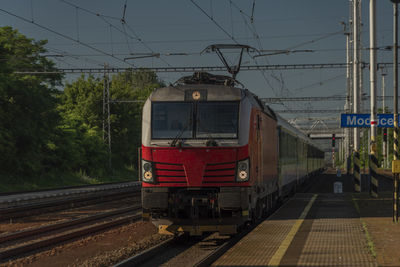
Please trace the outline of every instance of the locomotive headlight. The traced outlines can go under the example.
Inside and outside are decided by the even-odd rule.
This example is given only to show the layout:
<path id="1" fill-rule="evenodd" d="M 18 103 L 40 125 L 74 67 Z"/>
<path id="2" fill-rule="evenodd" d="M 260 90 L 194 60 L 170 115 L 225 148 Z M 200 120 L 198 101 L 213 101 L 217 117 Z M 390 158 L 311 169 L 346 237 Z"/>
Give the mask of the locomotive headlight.
<path id="1" fill-rule="evenodd" d="M 141 177 L 142 181 L 148 183 L 154 183 L 155 179 L 154 178 L 153 172 L 152 163 L 144 160 L 142 160 L 142 164 Z"/>
<path id="2" fill-rule="evenodd" d="M 151 171 L 151 167 L 152 169 L 151 164 L 152 163 L 147 162 L 146 161 L 143 165 L 143 170 L 147 172 Z"/>
<path id="3" fill-rule="evenodd" d="M 250 163 L 248 158 L 245 160 L 239 161 L 237 164 L 236 181 L 239 182 L 244 182 L 249 180 Z"/>

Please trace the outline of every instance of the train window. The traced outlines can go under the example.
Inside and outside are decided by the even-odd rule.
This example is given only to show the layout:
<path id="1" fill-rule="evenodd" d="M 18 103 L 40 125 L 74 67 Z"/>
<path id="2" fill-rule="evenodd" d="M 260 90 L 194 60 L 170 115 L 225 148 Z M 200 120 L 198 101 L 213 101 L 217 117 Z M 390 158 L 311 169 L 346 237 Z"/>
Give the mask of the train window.
<path id="1" fill-rule="evenodd" d="M 197 108 L 196 123 L 196 138 L 238 138 L 238 129 L 239 107 L 239 102 L 198 102 Z"/>
<path id="2" fill-rule="evenodd" d="M 193 125 L 192 121 L 193 107 L 193 103 L 187 102 L 152 102 L 152 123 L 151 127 L 152 131 L 152 138 L 157 139 L 169 139 L 178 137 L 181 138 L 193 138 Z"/>

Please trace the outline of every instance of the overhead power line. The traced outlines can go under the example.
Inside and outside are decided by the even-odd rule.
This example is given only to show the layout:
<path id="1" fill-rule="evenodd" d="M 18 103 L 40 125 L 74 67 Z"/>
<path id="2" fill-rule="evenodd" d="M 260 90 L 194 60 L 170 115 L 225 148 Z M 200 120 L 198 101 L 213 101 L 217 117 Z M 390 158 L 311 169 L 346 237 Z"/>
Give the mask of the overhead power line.
<path id="1" fill-rule="evenodd" d="M 102 13 L 97 13 L 85 8 L 83 8 L 67 1 L 65 0 L 59 0 L 62 2 L 66 4 L 81 10 L 98 17 L 103 17 L 112 19 L 117 20 L 121 20 L 119 19 L 121 18 L 112 16 L 101 14 Z"/>
<path id="2" fill-rule="evenodd" d="M 232 35 L 228 33 L 228 31 L 223 28 L 215 19 L 211 16 L 202 8 L 193 0 L 190 0 L 193 4 L 194 5 L 205 15 L 221 30 L 228 36 L 237 44 L 239 44 L 236 40 Z"/>
<path id="3" fill-rule="evenodd" d="M 327 97 L 289 97 L 283 98 L 285 97 L 277 98 L 260 98 L 260 100 L 265 102 L 268 103 L 290 102 L 309 101 L 342 101 L 346 99 L 346 97 L 344 96 L 329 96 Z"/>
<path id="4" fill-rule="evenodd" d="M 105 55 L 113 58 L 128 65 L 133 66 L 135 66 L 134 65 L 124 61 L 124 60 L 102 50 L 85 43 L 62 33 L 56 31 L 52 29 L 32 21 L 3 9 L 0 8 L 0 12 L 1 11 L 11 16 L 15 17 L 28 23 L 30 23 L 52 33 L 79 44 L 95 51 L 101 53 Z"/>
<path id="5" fill-rule="evenodd" d="M 63 50 L 56 48 L 51 47 L 47 45 L 45 47 L 48 51 L 52 51 L 55 53 L 54 57 L 59 60 L 61 56 L 62 57 L 66 57 L 74 59 L 74 60 L 83 61 L 86 63 L 87 63 L 100 66 L 104 66 L 104 62 L 101 62 L 97 60 L 91 58 L 87 58 L 86 55 L 77 55 L 71 54 Z M 79 68 L 78 66 L 74 66 L 74 68 Z M 66 62 L 64 62 L 67 64 L 70 64 Z M 50 56 L 48 55 L 43 55 L 46 56 Z"/>
<path id="6" fill-rule="evenodd" d="M 208 39 L 184 39 L 162 40 L 154 40 L 150 41 L 149 39 L 146 43 L 151 44 L 175 43 L 197 43 L 201 42 L 208 43 L 213 42 L 218 43 L 225 42 L 231 40 L 230 38 L 212 38 Z M 321 33 L 316 33 L 314 34 L 301 34 L 287 35 L 265 36 L 259 36 L 259 40 L 265 39 L 269 39 L 292 38 L 299 37 L 318 36 L 325 35 Z M 325 49 L 311 49 L 315 52 L 334 51 L 346 51 L 346 48 L 327 48 Z M 104 42 L 91 42 L 88 44 L 97 45 L 106 45 L 110 42 L 102 41 Z M 237 40 L 248 40 L 248 37 L 242 36 L 244 37 L 238 37 L 234 38 Z M 125 44 L 125 42 L 114 42 L 114 44 Z M 52 45 L 65 45 L 65 43 L 58 43 Z M 134 44 L 138 44 L 138 40 L 131 43 Z M 283 49 L 272 49 L 275 51 Z M 367 50 L 366 48 L 362 50 Z"/>
<path id="7" fill-rule="evenodd" d="M 62 2 L 76 8 L 86 12 L 101 19 L 112 28 L 116 29 L 118 31 L 123 34 L 126 38 L 126 43 L 129 51 L 132 53 L 130 45 L 128 40 L 128 36 L 131 39 L 136 40 L 140 43 L 148 50 L 153 54 L 157 53 L 141 38 L 127 22 L 126 17 L 127 1 L 125 1 L 123 8 L 123 13 L 121 18 L 110 16 L 109 16 L 94 12 L 85 8 L 80 7 L 65 0 L 59 0 Z M 122 26 L 122 30 L 107 20 L 107 18 L 116 20 L 120 21 L 120 22 Z M 157 57 L 168 66 L 171 66 L 167 61 L 160 57 Z M 127 33 L 126 27 L 133 35 L 133 36 Z M 115 44 L 111 41 L 111 45 Z M 114 52 L 113 55 L 115 55 Z M 125 58 L 124 61 L 126 61 Z M 128 64 L 131 65 L 133 64 Z"/>
<path id="8" fill-rule="evenodd" d="M 260 65 L 242 66 L 240 71 L 248 71 L 271 70 L 276 70 L 274 69 L 283 70 L 310 69 L 333 68 L 345 68 L 347 63 L 334 63 L 332 64 L 304 64 L 282 65 Z M 184 67 L 162 67 L 140 68 L 108 68 L 108 72 L 124 72 L 130 70 L 148 70 L 158 72 L 188 72 L 211 71 L 226 71 L 226 66 L 200 66 L 194 67 L 186 66 Z M 45 70 L 41 71 L 27 71 L 23 70 L 15 72 L 21 74 L 38 74 L 61 73 L 103 73 L 105 68 L 79 68 L 75 69 L 71 68 L 61 68 L 56 71 L 51 71 L 49 72 Z"/>
<path id="9" fill-rule="evenodd" d="M 338 69 L 347 67 L 347 63 L 323 63 L 321 64 L 311 64 L 267 65 L 255 65 L 241 66 L 241 71 L 248 71 L 271 70 L 287 70 L 310 69 Z M 184 67 L 153 67 L 145 68 L 147 67 L 121 68 L 112 68 L 106 69 L 110 72 L 116 73 L 117 72 L 133 71 L 146 70 L 157 72 L 184 72 L 219 71 L 226 71 L 226 66 L 197 66 L 195 67 L 187 66 Z M 60 68 L 56 71 L 49 71 L 45 70 L 39 71 L 33 71 L 21 70 L 14 73 L 18 74 L 40 74 L 63 73 L 104 73 L 104 68 Z M 385 67 L 386 68 L 392 67 L 393 63 L 378 63 L 378 67 L 381 68 Z"/>
<path id="10" fill-rule="evenodd" d="M 302 109 L 300 110 L 274 110 L 275 112 L 279 114 L 280 113 L 344 113 L 347 112 L 343 109 L 318 109 L 320 110 L 314 109 L 316 110 L 308 109 Z M 365 113 L 369 113 L 371 111 L 367 109 L 366 109 L 362 111 Z"/>
<path id="11" fill-rule="evenodd" d="M 332 110 L 327 109 L 313 110 L 305 109 L 301 109 L 303 110 L 274 110 L 275 112 L 279 114 L 282 113 L 343 113 L 346 112 L 342 109 L 330 109 Z"/>
<path id="12" fill-rule="evenodd" d="M 313 101 L 342 101 L 346 100 L 346 96 L 328 96 L 326 97 L 297 97 L 277 98 L 260 98 L 260 100 L 269 103 L 292 102 L 299 102 L 304 101 L 308 102 Z M 377 100 L 383 100 L 383 98 L 388 100 L 393 99 L 393 96 L 384 96 L 386 97 L 381 96 L 377 96 Z M 365 96 L 361 99 L 365 100 L 368 100 L 371 96 Z"/>
<path id="13" fill-rule="evenodd" d="M 193 0 L 190 0 L 193 4 L 194 5 L 204 14 L 221 30 L 231 39 L 237 44 L 239 44 L 239 42 L 235 39 L 233 35 L 229 34 L 227 30 L 226 30 L 211 16 L 203 9 Z M 269 86 L 274 93 L 276 95 L 278 95 L 276 91 L 269 80 L 266 76 L 264 69 L 258 69 L 260 72 L 262 76 L 265 81 Z M 254 37 L 255 36 L 259 43 L 259 49 L 263 49 L 260 41 L 259 40 L 257 32 L 255 30 L 253 31 L 250 29 L 253 33 Z M 251 57 L 257 66 L 258 64 L 258 63 L 256 59 Z M 230 0 L 231 5 L 235 6 L 236 7 L 240 10 L 234 3 Z M 247 27 L 249 27 L 246 20 L 244 20 Z M 241 12 L 241 13 L 243 17 L 243 12 Z M 254 28 L 254 23 L 253 26 Z"/>

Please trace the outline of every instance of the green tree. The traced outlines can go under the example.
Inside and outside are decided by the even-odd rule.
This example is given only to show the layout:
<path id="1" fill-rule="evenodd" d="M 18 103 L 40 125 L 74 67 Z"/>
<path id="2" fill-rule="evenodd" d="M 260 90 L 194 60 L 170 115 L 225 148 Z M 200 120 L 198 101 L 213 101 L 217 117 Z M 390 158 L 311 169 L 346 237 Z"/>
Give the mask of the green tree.
<path id="1" fill-rule="evenodd" d="M 58 92 L 54 86 L 61 84 L 61 75 L 28 75 L 16 74 L 15 71 L 55 70 L 54 63 L 40 55 L 45 52 L 44 46 L 47 41 L 34 41 L 26 37 L 10 27 L 0 27 L 0 127 L 0 172 L 11 174 L 30 174 L 42 172 L 45 168 L 46 162 L 45 152 L 54 137 L 54 130 L 57 125 L 59 117 L 56 108 L 57 101 L 56 96 Z"/>
<path id="2" fill-rule="evenodd" d="M 56 71 L 54 63 L 42 55 L 47 51 L 43 48 L 47 41 L 35 41 L 26 37 L 10 27 L 0 27 L 0 174 L 10 176 L 39 176 L 45 173 L 66 173 L 82 171 L 90 175 L 100 175 L 105 172 L 108 161 L 107 147 L 103 139 L 102 125 L 103 121 L 103 112 L 102 108 L 104 79 L 91 76 L 86 77 L 82 76 L 72 83 L 67 83 L 63 92 L 56 88 L 61 85 L 62 75 L 56 74 L 43 74 L 39 75 L 17 74 L 18 71 Z M 162 85 L 155 73 L 147 71 L 127 72 L 112 76 L 110 87 L 112 99 L 140 101 L 133 103 L 111 103 L 111 126 L 112 130 L 113 166 L 119 168 L 123 168 L 128 165 L 136 166 L 137 158 L 137 149 L 141 142 L 141 112 L 144 101 L 155 88 Z"/>
<path id="3" fill-rule="evenodd" d="M 128 71 L 113 76 L 110 89 L 112 99 L 119 100 L 128 100 L 137 102 L 116 103 L 111 106 L 112 119 L 111 123 L 112 135 L 113 162 L 128 165 L 137 166 L 137 150 L 141 145 L 141 132 L 142 110 L 144 102 L 153 90 L 163 85 L 154 72 L 146 71 L 138 71 L 136 72 Z"/>
<path id="4" fill-rule="evenodd" d="M 105 171 L 107 159 L 107 150 L 102 138 L 102 102 L 103 82 L 99 79 L 90 76 L 86 79 L 83 75 L 71 84 L 67 83 L 63 93 L 60 98 L 62 103 L 58 108 L 63 119 L 61 128 L 62 132 L 62 137 L 56 145 L 64 155 L 60 155 L 60 159 L 65 157 L 69 158 L 68 167 L 69 171 L 83 171 L 89 174 L 100 175 Z"/>
<path id="5" fill-rule="evenodd" d="M 104 79 L 95 78 L 92 76 L 81 76 L 79 79 L 65 86 L 65 90 L 61 97 L 62 104 L 59 108 L 63 118 L 63 132 L 68 135 L 69 144 L 66 148 L 73 156 L 70 165 L 73 170 L 83 170 L 89 174 L 93 174 L 97 172 L 104 172 L 108 162 L 107 146 L 102 139 L 103 112 L 102 107 L 104 83 Z M 143 104 L 145 100 L 153 90 L 161 85 L 154 72 L 144 71 L 138 71 L 136 72 L 129 71 L 112 76 L 110 84 L 110 94 L 112 100 L 127 100 L 136 102 L 128 102 L 120 103 L 112 101 L 111 106 L 111 116 L 112 156 L 113 168 L 121 169 L 127 166 L 136 166 L 137 160 L 137 149 L 141 144 L 141 116 Z"/>

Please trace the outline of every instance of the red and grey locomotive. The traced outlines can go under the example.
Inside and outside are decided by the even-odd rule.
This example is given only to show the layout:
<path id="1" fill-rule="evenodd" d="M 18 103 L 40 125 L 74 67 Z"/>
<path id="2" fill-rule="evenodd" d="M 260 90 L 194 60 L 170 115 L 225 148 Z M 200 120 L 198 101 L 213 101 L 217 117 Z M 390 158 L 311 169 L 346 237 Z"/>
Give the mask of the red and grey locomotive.
<path id="1" fill-rule="evenodd" d="M 258 218 L 274 207 L 279 199 L 292 192 L 311 175 L 321 170 L 324 163 L 324 155 L 306 136 L 286 122 L 265 105 L 250 91 L 235 87 L 235 80 L 226 76 L 213 75 L 206 73 L 195 73 L 194 75 L 180 79 L 177 84 L 155 90 L 147 100 L 143 108 L 142 141 L 140 169 L 140 176 L 142 183 L 142 194 L 143 216 L 151 220 L 159 229 L 161 233 L 187 232 L 193 235 L 216 231 L 222 234 L 234 234 L 241 225 Z"/>

